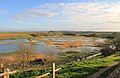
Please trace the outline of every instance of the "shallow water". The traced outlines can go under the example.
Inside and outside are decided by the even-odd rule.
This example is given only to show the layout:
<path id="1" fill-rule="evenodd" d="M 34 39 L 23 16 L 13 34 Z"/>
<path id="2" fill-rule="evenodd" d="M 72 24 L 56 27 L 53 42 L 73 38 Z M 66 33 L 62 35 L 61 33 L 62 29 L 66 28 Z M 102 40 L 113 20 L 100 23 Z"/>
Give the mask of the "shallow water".
<path id="1" fill-rule="evenodd" d="M 0 53 L 5 53 L 12 52 L 16 51 L 19 45 L 20 44 L 0 44 Z"/>
<path id="2" fill-rule="evenodd" d="M 38 53 L 39 52 L 40 53 L 52 51 L 57 52 L 59 50 L 45 45 L 43 42 L 40 42 L 35 44 L 38 44 L 34 46 Z"/>
<path id="3" fill-rule="evenodd" d="M 1 40 L 0 43 L 3 42 L 28 42 L 28 40 L 26 39 L 18 39 L 16 40 Z"/>
<path id="4" fill-rule="evenodd" d="M 40 42 L 36 43 L 36 45 L 29 44 L 33 46 L 38 53 L 42 53 L 50 51 L 56 51 L 57 52 L 59 50 L 46 46 L 43 42 Z M 13 52 L 17 50 L 19 46 L 19 44 L 0 44 L 0 53 L 4 53 Z M 28 42 L 28 40 L 26 39 L 22 39 L 18 40 L 3 40 L 0 42 Z"/>
<path id="5" fill-rule="evenodd" d="M 100 43 L 104 42 L 104 39 L 99 38 L 95 39 L 89 38 L 82 38 L 78 39 L 68 38 L 51 38 L 52 40 L 61 41 L 82 41 L 86 43 L 84 46 L 80 47 L 71 48 L 61 49 L 52 48 L 51 46 L 58 46 L 56 45 L 47 46 L 43 43 L 45 42 L 36 42 L 35 40 L 33 41 L 37 43 L 35 44 L 37 45 L 33 45 L 31 44 L 36 50 L 38 53 L 54 52 L 58 52 L 69 51 L 78 51 L 89 50 L 93 51 L 94 50 L 100 50 L 100 48 L 98 47 L 92 47 L 95 42 L 99 42 Z M 0 44 L 0 53 L 4 53 L 13 52 L 17 50 L 19 46 L 19 44 Z M 30 42 L 26 39 L 21 39 L 17 40 L 1 40 L 0 43 L 9 42 Z M 47 38 L 44 39 L 47 40 Z"/>

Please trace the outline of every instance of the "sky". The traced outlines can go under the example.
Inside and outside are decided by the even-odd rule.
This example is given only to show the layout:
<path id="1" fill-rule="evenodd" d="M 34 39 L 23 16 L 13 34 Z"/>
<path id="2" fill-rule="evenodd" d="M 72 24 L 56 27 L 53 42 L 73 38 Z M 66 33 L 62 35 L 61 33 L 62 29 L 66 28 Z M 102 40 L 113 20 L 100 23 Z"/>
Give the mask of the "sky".
<path id="1" fill-rule="evenodd" d="M 67 30 L 68 31 L 120 31 L 120 0 L 0 0 L 0 31 L 63 31 Z"/>

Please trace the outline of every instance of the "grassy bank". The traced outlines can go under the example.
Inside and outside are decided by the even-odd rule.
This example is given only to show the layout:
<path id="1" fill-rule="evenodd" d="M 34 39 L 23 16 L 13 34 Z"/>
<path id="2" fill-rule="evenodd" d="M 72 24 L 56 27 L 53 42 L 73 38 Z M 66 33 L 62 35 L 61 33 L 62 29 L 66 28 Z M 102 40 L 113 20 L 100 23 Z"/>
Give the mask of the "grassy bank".
<path id="1" fill-rule="evenodd" d="M 62 66 L 62 69 L 59 73 L 59 77 L 57 78 L 86 78 L 87 76 L 92 74 L 98 71 L 102 68 L 112 63 L 113 62 L 120 60 L 120 56 L 119 56 L 114 55 L 110 56 L 103 58 L 99 56 L 99 57 L 92 58 L 84 61 L 82 62 L 77 62 L 75 63 Z"/>
<path id="2" fill-rule="evenodd" d="M 56 75 L 57 77 L 58 78 L 85 78 L 90 75 L 98 71 L 102 68 L 103 68 L 112 63 L 116 61 L 119 61 L 120 60 L 120 56 L 117 54 L 113 55 L 107 57 L 104 57 L 104 58 L 100 56 L 85 60 L 86 61 L 71 63 L 73 64 L 68 64 L 60 66 L 58 66 L 58 68 L 60 67 L 63 69 L 59 71 L 58 71 Z M 50 67 L 49 69 L 47 68 L 41 68 L 38 70 L 33 70 L 26 72 L 19 73 L 12 75 L 11 76 L 11 77 L 16 78 L 22 78 L 20 77 L 29 78 L 35 78 L 33 77 L 38 76 L 50 71 Z"/>
<path id="3" fill-rule="evenodd" d="M 98 77 L 96 78 L 107 78 L 109 74 L 111 74 L 113 71 L 119 67 L 120 67 L 120 64 L 118 64 L 109 69 L 104 72 Z"/>

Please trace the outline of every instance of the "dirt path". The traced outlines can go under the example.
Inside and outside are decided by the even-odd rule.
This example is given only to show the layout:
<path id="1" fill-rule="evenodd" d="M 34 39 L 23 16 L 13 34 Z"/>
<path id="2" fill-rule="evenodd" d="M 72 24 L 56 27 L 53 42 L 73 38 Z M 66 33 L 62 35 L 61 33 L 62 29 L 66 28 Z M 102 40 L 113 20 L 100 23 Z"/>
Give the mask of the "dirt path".
<path id="1" fill-rule="evenodd" d="M 94 74 L 87 77 L 88 78 L 96 78 L 101 74 L 112 67 L 118 64 L 119 64 L 119 62 L 115 62 L 111 64 L 107 66 L 107 67 L 100 70 Z"/>

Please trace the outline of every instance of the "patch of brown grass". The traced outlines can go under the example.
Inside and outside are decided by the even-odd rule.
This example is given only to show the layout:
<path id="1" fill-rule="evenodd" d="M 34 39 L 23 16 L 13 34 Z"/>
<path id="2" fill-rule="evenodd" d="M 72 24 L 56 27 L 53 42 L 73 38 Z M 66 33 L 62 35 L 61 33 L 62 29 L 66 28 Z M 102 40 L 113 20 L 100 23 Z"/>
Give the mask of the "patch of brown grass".
<path id="1" fill-rule="evenodd" d="M 49 46 L 56 44 L 57 44 L 57 47 L 60 48 L 65 48 L 76 47 L 80 47 L 85 43 L 81 42 L 58 42 L 60 43 L 56 42 L 45 42 L 46 45 Z"/>
<path id="2" fill-rule="evenodd" d="M 0 59 L 0 63 L 7 64 L 15 64 L 20 62 L 16 59 L 20 57 L 15 56 L 17 55 L 15 54 L 10 54 L 12 55 L 1 56 Z M 34 57 L 32 57 L 31 56 L 30 61 L 40 60 L 39 59 L 47 61 L 55 60 L 57 58 L 54 57 L 46 56 L 42 54 L 38 54 L 34 55 Z"/>
<path id="3" fill-rule="evenodd" d="M 27 34 L 15 33 L 3 33 L 5 34 L 0 33 L 0 39 L 9 39 L 14 38 L 12 39 L 19 38 L 26 38 L 31 37 Z"/>

